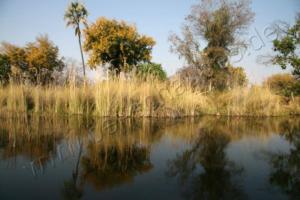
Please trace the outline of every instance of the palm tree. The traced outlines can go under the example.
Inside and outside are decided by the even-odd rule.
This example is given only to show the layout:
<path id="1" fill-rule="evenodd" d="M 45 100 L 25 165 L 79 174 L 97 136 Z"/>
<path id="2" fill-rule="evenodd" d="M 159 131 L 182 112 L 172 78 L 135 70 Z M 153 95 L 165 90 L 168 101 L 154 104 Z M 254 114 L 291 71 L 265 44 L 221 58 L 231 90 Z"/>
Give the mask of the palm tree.
<path id="1" fill-rule="evenodd" d="M 65 21 L 67 26 L 72 26 L 75 30 L 75 36 L 78 36 L 79 43 L 81 55 L 82 62 L 83 68 L 83 72 L 85 78 L 85 66 L 82 48 L 81 41 L 81 35 L 80 24 L 83 23 L 86 27 L 87 25 L 86 19 L 88 15 L 88 13 L 86 9 L 82 4 L 77 1 L 70 3 L 65 13 L 64 18 Z"/>

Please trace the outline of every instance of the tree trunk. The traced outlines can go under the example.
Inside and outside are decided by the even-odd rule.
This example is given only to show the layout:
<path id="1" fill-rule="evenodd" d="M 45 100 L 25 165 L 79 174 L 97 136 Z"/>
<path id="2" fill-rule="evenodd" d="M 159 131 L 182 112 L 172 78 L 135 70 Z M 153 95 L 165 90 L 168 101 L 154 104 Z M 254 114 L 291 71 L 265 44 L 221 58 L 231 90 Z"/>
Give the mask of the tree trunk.
<path id="1" fill-rule="evenodd" d="M 81 56 L 83 68 L 84 79 L 86 75 L 85 70 L 85 66 L 83 54 L 81 42 L 81 35 L 79 32 L 78 36 L 80 49 Z"/>

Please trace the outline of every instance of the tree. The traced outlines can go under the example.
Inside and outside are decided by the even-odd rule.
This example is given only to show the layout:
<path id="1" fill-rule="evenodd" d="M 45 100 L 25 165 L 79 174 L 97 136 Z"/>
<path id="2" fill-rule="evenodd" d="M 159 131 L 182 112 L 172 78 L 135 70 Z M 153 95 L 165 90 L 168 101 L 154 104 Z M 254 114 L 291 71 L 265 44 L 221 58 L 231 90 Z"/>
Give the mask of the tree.
<path id="1" fill-rule="evenodd" d="M 286 69 L 290 65 L 293 69 L 293 75 L 295 75 L 297 79 L 300 79 L 300 58 L 299 54 L 300 48 L 300 13 L 299 13 L 296 19 L 296 21 L 295 25 L 287 30 L 286 31 L 284 36 L 280 38 L 275 39 L 273 42 L 273 47 L 274 51 L 278 54 L 273 58 L 273 64 L 277 64 L 281 66 L 282 69 Z"/>
<path id="2" fill-rule="evenodd" d="M 9 80 L 10 66 L 8 57 L 5 55 L 0 54 L 0 84 L 4 84 L 8 82 Z"/>
<path id="3" fill-rule="evenodd" d="M 101 17 L 84 31 L 85 37 L 84 50 L 90 54 L 88 63 L 92 68 L 96 68 L 97 65 L 106 64 L 110 64 L 110 70 L 118 74 L 122 71 L 128 71 L 132 69 L 132 67 L 137 65 L 142 62 L 150 62 L 152 49 L 155 43 L 155 41 L 150 37 L 138 34 L 136 26 L 130 25 L 123 21 L 110 20 L 103 17 Z"/>
<path id="4" fill-rule="evenodd" d="M 220 90 L 230 89 L 241 86 L 246 86 L 248 81 L 244 69 L 241 67 L 234 67 L 229 65 L 222 70 L 216 70 L 211 78 L 211 82 L 215 87 L 216 88 Z"/>
<path id="5" fill-rule="evenodd" d="M 221 71 L 219 70 L 215 72 L 213 77 L 210 78 L 210 82 L 217 88 L 220 90 L 223 90 L 227 88 L 231 89 L 235 87 L 244 86 L 246 86 L 248 82 L 245 71 L 242 67 L 234 67 L 229 65 L 229 66 L 225 68 Z M 180 81 L 181 84 L 188 85 L 192 87 L 193 88 L 200 89 L 205 89 L 204 85 L 205 85 L 206 81 L 207 80 L 203 79 L 203 72 L 198 68 L 191 66 L 180 69 L 173 78 L 173 81 Z"/>
<path id="6" fill-rule="evenodd" d="M 53 44 L 48 38 L 47 36 L 39 36 L 41 37 L 37 37 L 35 42 L 29 43 L 27 44 L 25 48 L 26 54 L 26 61 L 28 64 L 28 71 L 30 74 L 30 78 L 33 83 L 39 83 L 44 84 L 48 83 L 52 81 L 52 73 L 55 71 L 61 71 L 64 67 L 65 65 L 63 61 L 63 58 L 59 58 L 59 51 L 58 47 Z"/>
<path id="7" fill-rule="evenodd" d="M 273 91 L 277 94 L 289 97 L 293 95 L 298 95 L 300 94 L 300 90 L 296 88 L 300 88 L 299 85 L 299 81 L 297 81 L 291 74 L 285 73 L 287 74 L 276 74 L 269 77 L 267 79 L 264 83 L 264 85 L 268 86 Z"/>
<path id="8" fill-rule="evenodd" d="M 6 57 L 7 57 L 10 67 L 10 74 L 9 74 L 13 81 L 19 82 L 26 79 L 29 75 L 27 75 L 28 68 L 28 64 L 26 60 L 26 53 L 25 48 L 23 48 L 16 46 L 12 44 L 6 43 L 2 43 L 1 48 L 1 54 Z"/>
<path id="9" fill-rule="evenodd" d="M 59 49 L 49 40 L 47 36 L 38 36 L 35 42 L 27 43 L 25 47 L 20 47 L 7 43 L 2 44 L 2 50 L 1 55 L 8 60 L 9 68 L 9 75 L 14 81 L 19 82 L 29 81 L 35 84 L 46 84 L 52 81 L 53 79 L 52 75 L 54 71 L 61 71 L 65 65 L 63 61 L 63 58 L 59 57 Z"/>
<path id="10" fill-rule="evenodd" d="M 247 77 L 243 67 L 235 67 L 229 66 L 227 70 L 228 70 L 229 74 L 228 85 L 231 88 L 238 86 L 246 86 L 248 83 Z"/>
<path id="11" fill-rule="evenodd" d="M 137 68 L 138 75 L 142 77 L 143 78 L 148 78 L 146 77 L 151 76 L 160 80 L 165 80 L 167 79 L 167 75 L 165 71 L 163 69 L 161 65 L 162 64 L 150 63 L 145 63 L 138 65 Z"/>
<path id="12" fill-rule="evenodd" d="M 77 1 L 70 3 L 65 13 L 64 18 L 66 22 L 67 26 L 72 26 L 75 30 L 75 36 L 78 36 L 79 45 L 80 49 L 81 56 L 83 68 L 83 73 L 85 77 L 85 66 L 82 48 L 81 39 L 81 33 L 80 24 L 83 23 L 86 27 L 87 25 L 86 19 L 88 15 L 88 13 L 86 9 L 82 4 Z"/>
<path id="13" fill-rule="evenodd" d="M 181 38 L 175 34 L 170 36 L 170 40 L 172 43 L 171 51 L 177 53 L 180 58 L 184 58 L 187 62 L 188 66 L 192 66 L 200 69 L 202 78 L 211 82 L 212 79 L 216 79 L 219 73 L 226 73 L 226 69 L 228 65 L 230 55 L 241 47 L 244 47 L 246 44 L 239 36 L 243 34 L 253 19 L 254 15 L 251 11 L 250 6 L 250 1 L 244 0 L 239 1 L 221 0 L 202 0 L 199 4 L 193 6 L 190 15 L 187 15 L 186 22 L 183 27 L 182 32 L 183 38 Z M 206 47 L 201 49 L 200 44 L 200 40 L 205 41 Z"/>

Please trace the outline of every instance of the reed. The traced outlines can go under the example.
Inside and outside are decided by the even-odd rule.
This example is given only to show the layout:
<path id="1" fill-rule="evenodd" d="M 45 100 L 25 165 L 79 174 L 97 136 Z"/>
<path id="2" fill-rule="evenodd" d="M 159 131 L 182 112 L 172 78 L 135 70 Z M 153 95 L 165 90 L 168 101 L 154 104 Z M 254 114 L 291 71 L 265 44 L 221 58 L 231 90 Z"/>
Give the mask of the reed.
<path id="1" fill-rule="evenodd" d="M 154 80 L 150 80 L 144 81 L 136 79 L 127 80 L 113 79 L 90 84 L 79 85 L 72 82 L 68 85 L 32 86 L 34 85 L 11 84 L 6 86 L 0 87 L 0 113 L 27 114 L 35 113 L 45 115 L 78 115 L 108 117 L 173 117 L 194 116 L 206 114 L 237 116 L 272 116 L 293 115 L 300 114 L 300 100 L 297 98 L 288 101 L 283 97 L 273 94 L 269 88 L 260 86 L 237 88 L 220 93 L 214 92 L 204 94 L 187 86 Z"/>
<path id="2" fill-rule="evenodd" d="M 279 96 L 272 93 L 271 90 L 265 87 L 255 86 L 249 88 L 243 87 L 245 88 L 235 88 L 229 91 L 219 94 L 215 96 L 215 103 L 217 112 L 223 115 L 235 116 L 239 116 L 243 115 L 248 116 L 277 116 L 284 115 L 288 114 L 287 110 L 283 107 L 282 97 Z"/>

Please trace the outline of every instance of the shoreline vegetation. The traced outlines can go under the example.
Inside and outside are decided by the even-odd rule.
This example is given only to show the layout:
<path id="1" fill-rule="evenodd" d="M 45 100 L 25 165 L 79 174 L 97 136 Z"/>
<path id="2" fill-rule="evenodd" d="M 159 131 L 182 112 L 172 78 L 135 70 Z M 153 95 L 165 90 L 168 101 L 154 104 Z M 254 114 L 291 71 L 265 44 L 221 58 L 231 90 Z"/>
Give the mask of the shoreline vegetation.
<path id="1" fill-rule="evenodd" d="M 48 85 L 44 86 L 19 84 L 10 84 L 0 87 L 0 114 L 10 113 L 12 115 L 32 114 L 47 115 L 76 115 L 102 117 L 168 117 L 172 118 L 193 116 L 210 115 L 235 116 L 259 116 L 263 117 L 296 115 L 300 115 L 300 99 L 296 97 L 287 98 L 273 93 L 268 87 L 264 86 L 238 87 L 228 90 L 220 92 L 215 91 L 209 92 L 201 92 L 178 82 L 151 80 L 146 81 L 137 79 L 126 80 L 116 79 L 112 79 L 92 83 L 88 83 L 80 85 L 73 83 L 64 86 L 60 85 Z"/>
<path id="2" fill-rule="evenodd" d="M 169 38 L 171 44 L 170 51 L 184 61 L 184 65 L 173 76 L 168 77 L 164 67 L 172 67 L 152 62 L 152 51 L 155 45 L 155 39 L 150 36 L 140 33 L 135 25 L 122 20 L 111 19 L 101 16 L 93 22 L 88 20 L 88 11 L 83 4 L 75 0 L 70 2 L 65 12 L 64 18 L 67 27 L 73 28 L 79 44 L 83 72 L 77 73 L 81 66 L 74 60 L 67 60 L 59 54 L 59 47 L 50 40 L 47 35 L 39 35 L 35 41 L 26 43 L 23 47 L 4 42 L 0 46 L 0 114 L 21 115 L 76 115 L 98 117 L 167 117 L 172 118 L 207 115 L 226 116 L 251 116 L 260 117 L 300 115 L 300 60 L 299 53 L 300 14 L 296 15 L 295 24 L 288 26 L 281 26 L 275 22 L 273 34 L 278 33 L 273 41 L 272 49 L 274 54 L 265 62 L 279 66 L 283 69 L 290 69 L 291 73 L 273 75 L 260 85 L 249 85 L 248 79 L 243 66 L 234 66 L 231 62 L 231 58 L 238 55 L 243 59 L 245 51 L 251 46 L 252 39 L 246 40 L 247 31 L 250 25 L 254 20 L 255 13 L 251 10 L 251 1 L 245 0 L 234 1 L 224 0 L 202 0 L 192 6 L 190 13 L 185 19 L 179 33 L 172 33 Z M 86 77 L 86 69 L 95 70 L 101 69 L 102 80 L 96 81 L 89 72 L 90 77 Z"/>

